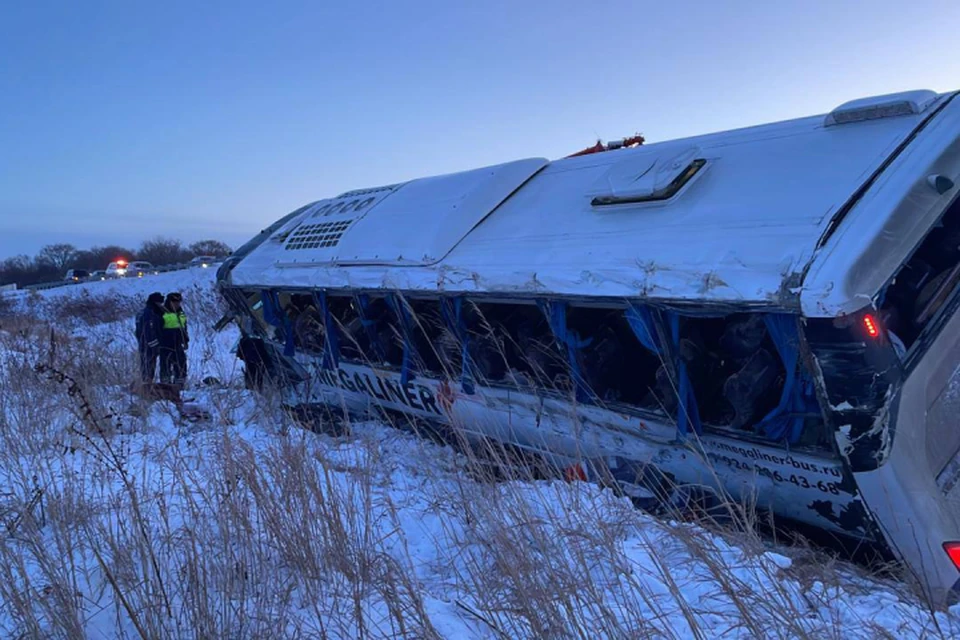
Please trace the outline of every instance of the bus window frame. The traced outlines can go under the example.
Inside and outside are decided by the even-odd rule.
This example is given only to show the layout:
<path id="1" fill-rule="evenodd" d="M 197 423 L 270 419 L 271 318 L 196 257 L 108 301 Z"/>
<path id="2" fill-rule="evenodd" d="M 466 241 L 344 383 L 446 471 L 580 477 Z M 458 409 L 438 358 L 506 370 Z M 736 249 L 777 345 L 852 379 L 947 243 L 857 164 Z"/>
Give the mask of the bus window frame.
<path id="1" fill-rule="evenodd" d="M 960 280 L 958 280 L 940 307 L 926 322 L 923 328 L 914 341 L 899 358 L 902 381 L 908 377 L 927 353 L 932 343 L 936 341 L 946 324 L 960 306 Z M 883 299 L 897 277 L 910 262 L 927 241 L 935 229 L 942 224 L 943 219 L 949 212 L 960 217 L 960 192 L 943 206 L 942 212 L 935 222 L 931 225 L 906 257 L 899 264 L 878 295 L 878 299 Z M 959 211 L 954 211 L 955 206 Z"/>
<path id="2" fill-rule="evenodd" d="M 928 352 L 931 346 L 937 339 L 950 319 L 960 310 L 960 282 L 958 282 L 936 313 L 930 318 L 917 338 L 900 360 L 903 379 L 909 377 L 919 363 Z"/>
<path id="3" fill-rule="evenodd" d="M 385 360 L 377 362 L 366 355 L 361 359 L 344 356 L 342 345 L 337 356 L 339 362 L 385 372 L 396 373 L 402 373 L 402 365 L 393 365 Z M 386 302 L 388 294 L 380 292 L 367 292 L 358 290 L 348 294 L 326 291 L 329 297 L 339 296 L 351 298 L 353 304 L 355 295 L 367 293 L 371 300 L 382 299 Z M 333 322 L 342 331 L 346 331 L 346 325 L 342 324 L 342 319 L 331 314 Z M 398 321 L 391 323 L 391 328 L 402 336 L 402 330 Z M 387 304 L 388 313 L 395 315 L 391 306 Z"/>
<path id="4" fill-rule="evenodd" d="M 241 305 L 243 309 L 251 320 L 256 333 L 261 337 L 272 340 L 270 326 L 265 319 L 263 310 L 262 289 L 247 289 L 239 287 L 229 289 L 237 303 Z M 256 296 L 259 303 L 259 308 L 255 303 L 251 303 L 250 298 Z"/>
<path id="5" fill-rule="evenodd" d="M 267 340 L 280 346 L 263 316 L 262 310 L 254 309 L 249 299 L 265 290 L 276 292 L 279 301 L 289 303 L 293 295 L 314 295 L 317 289 L 297 287 L 250 289 L 236 287 L 230 289 L 242 298 L 256 328 L 261 331 Z M 784 447 L 784 443 L 772 441 L 751 430 L 740 430 L 703 422 L 704 435 L 769 446 Z M 652 420 L 677 420 L 676 416 L 669 416 L 661 410 L 652 410 L 639 405 L 616 401 L 606 402 L 586 401 L 587 406 L 603 408 Z M 535 298 L 516 298 L 503 296 L 463 295 L 463 305 L 491 305 L 496 308 L 517 306 L 532 307 L 544 315 Z M 557 297 L 556 300 L 565 302 L 567 315 L 573 310 L 591 308 L 622 312 L 628 308 L 630 301 L 626 299 L 597 300 Z M 346 357 L 340 344 L 337 356 L 337 362 L 393 373 L 403 373 L 403 367 L 384 362 Z M 663 344 L 663 358 L 668 374 L 677 385 L 676 362 L 679 354 L 671 339 Z M 569 393 L 558 389 L 534 385 L 529 387 L 520 387 L 519 391 L 546 398 L 569 399 Z M 424 301 L 437 307 L 438 314 L 446 294 L 420 295 L 396 292 L 401 304 L 410 305 L 406 299 Z M 419 358 L 414 340 L 410 340 L 411 352 L 409 362 L 411 379 L 421 376 L 437 379 L 415 365 Z M 954 311 L 960 306 L 960 284 L 948 301 L 930 322 L 940 322 L 947 306 Z M 474 385 L 495 389 L 518 391 L 517 387 L 505 379 L 501 381 L 474 381 Z M 654 314 L 655 329 L 661 337 L 670 335 L 670 323 L 660 314 Z M 687 309 L 677 309 L 670 307 L 671 311 L 685 317 L 695 318 L 702 315 Z M 402 327 L 394 311 L 388 303 L 389 313 L 393 314 L 391 328 L 402 333 Z M 823 448 L 789 445 L 793 448 L 816 454 L 826 453 Z M 808 361 L 807 347 L 803 339 L 801 343 L 800 361 L 805 368 Z M 558 359 L 569 369 L 566 349 L 558 350 Z M 361 291 L 346 293 L 327 291 L 328 296 L 352 297 Z M 323 354 L 297 348 L 297 352 L 317 358 Z M 374 298 L 388 298 L 384 291 L 368 292 Z M 557 338 L 549 327 L 549 320 L 544 316 L 548 329 L 548 335 L 556 342 Z M 333 321 L 340 329 L 344 328 L 339 317 L 333 316 Z M 922 334 L 913 347 L 921 346 L 924 342 Z M 462 378 L 464 371 L 462 364 L 456 376 Z M 730 309 L 724 309 L 724 316 L 735 312 Z M 767 313 L 762 311 L 753 310 L 749 313 Z M 695 398 L 698 389 L 692 389 Z M 662 308 L 653 304 L 651 308 Z"/>

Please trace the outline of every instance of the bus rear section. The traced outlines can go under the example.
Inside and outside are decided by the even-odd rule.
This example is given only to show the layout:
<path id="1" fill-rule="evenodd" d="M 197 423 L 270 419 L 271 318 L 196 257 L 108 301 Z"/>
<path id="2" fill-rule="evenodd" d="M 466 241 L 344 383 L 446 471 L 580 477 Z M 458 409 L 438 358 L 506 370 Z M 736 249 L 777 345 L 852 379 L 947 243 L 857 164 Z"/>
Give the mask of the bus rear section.
<path id="1" fill-rule="evenodd" d="M 954 187 L 952 200 L 947 192 L 942 212 L 867 309 L 843 318 L 808 320 L 808 340 L 819 365 L 841 453 L 845 456 L 860 494 L 881 534 L 918 583 L 935 602 L 957 602 L 960 594 L 960 336 L 960 200 Z"/>

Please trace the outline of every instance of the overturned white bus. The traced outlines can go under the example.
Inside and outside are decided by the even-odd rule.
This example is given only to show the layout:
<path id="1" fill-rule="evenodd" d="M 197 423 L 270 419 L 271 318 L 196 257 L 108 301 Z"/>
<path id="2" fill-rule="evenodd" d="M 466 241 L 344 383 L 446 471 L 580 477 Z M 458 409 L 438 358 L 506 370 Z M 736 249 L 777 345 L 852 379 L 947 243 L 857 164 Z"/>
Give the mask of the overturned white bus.
<path id="1" fill-rule="evenodd" d="M 934 597 L 947 601 L 960 585 L 960 424 L 960 187 L 960 101 L 953 95 L 919 91 L 851 101 L 825 115 L 668 142 L 590 153 L 555 161 L 532 159 L 349 193 L 309 204 L 281 219 L 235 253 L 219 270 L 218 282 L 244 332 L 239 348 L 251 384 L 275 383 L 291 405 L 330 405 L 354 413 L 393 411 L 453 426 L 472 437 L 501 441 L 569 466 L 585 459 L 603 465 L 626 489 L 664 478 L 675 484 L 715 486 L 790 519 L 881 546 L 905 563 Z"/>

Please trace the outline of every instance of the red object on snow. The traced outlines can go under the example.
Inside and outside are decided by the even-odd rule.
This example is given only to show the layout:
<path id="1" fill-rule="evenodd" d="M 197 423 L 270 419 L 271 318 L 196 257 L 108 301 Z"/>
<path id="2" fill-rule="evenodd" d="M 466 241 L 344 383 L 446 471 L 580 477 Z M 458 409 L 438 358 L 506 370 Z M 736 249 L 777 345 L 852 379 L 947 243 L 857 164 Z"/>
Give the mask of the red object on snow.
<path id="1" fill-rule="evenodd" d="M 587 479 L 586 471 L 583 466 L 584 465 L 578 463 L 566 468 L 564 471 L 564 478 L 567 482 L 582 481 L 586 481 Z"/>

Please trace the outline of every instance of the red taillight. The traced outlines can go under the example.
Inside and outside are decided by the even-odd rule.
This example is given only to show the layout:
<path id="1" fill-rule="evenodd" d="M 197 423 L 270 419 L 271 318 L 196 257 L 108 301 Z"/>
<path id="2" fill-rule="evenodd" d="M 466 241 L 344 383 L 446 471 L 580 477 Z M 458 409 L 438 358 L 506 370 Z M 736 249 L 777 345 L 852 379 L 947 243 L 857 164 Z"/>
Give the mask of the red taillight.
<path id="1" fill-rule="evenodd" d="M 880 333 L 879 324 L 873 315 L 868 314 L 863 316 L 863 325 L 867 335 L 873 338 L 879 337 Z"/>
<path id="2" fill-rule="evenodd" d="M 960 569 L 960 542 L 956 541 L 951 542 L 946 542 L 942 545 L 944 549 L 956 568 Z"/>

